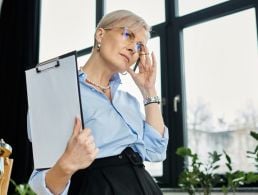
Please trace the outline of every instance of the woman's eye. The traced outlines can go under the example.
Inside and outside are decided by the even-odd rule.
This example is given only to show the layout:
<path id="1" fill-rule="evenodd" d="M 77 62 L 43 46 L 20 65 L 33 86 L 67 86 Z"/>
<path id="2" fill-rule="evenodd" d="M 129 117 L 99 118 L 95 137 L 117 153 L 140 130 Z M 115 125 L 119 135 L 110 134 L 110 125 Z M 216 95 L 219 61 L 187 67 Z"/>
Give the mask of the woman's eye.
<path id="1" fill-rule="evenodd" d="M 141 52 L 142 50 L 142 45 L 140 44 L 136 44 L 136 48 L 137 52 Z"/>
<path id="2" fill-rule="evenodd" d="M 141 43 L 136 44 L 138 45 L 138 50 L 139 52 L 144 51 L 144 45 Z"/>
<path id="3" fill-rule="evenodd" d="M 127 31 L 123 32 L 123 34 L 124 38 L 128 39 L 133 40 L 134 38 L 133 34 Z"/>
<path id="4" fill-rule="evenodd" d="M 141 43 L 136 43 L 135 47 L 135 51 L 139 53 L 144 51 L 145 49 L 144 45 Z"/>

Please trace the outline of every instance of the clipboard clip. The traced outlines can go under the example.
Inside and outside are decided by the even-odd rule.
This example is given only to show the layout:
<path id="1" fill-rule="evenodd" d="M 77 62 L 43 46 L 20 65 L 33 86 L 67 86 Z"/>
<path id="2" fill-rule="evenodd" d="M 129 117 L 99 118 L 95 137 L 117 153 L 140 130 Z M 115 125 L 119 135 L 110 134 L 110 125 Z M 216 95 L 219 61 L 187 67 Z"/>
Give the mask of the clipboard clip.
<path id="1" fill-rule="evenodd" d="M 53 58 L 55 59 L 51 59 L 42 63 L 38 64 L 36 67 L 36 72 L 38 73 L 42 73 L 40 72 L 45 71 L 49 69 L 56 68 L 60 66 L 59 59 L 60 58 Z"/>

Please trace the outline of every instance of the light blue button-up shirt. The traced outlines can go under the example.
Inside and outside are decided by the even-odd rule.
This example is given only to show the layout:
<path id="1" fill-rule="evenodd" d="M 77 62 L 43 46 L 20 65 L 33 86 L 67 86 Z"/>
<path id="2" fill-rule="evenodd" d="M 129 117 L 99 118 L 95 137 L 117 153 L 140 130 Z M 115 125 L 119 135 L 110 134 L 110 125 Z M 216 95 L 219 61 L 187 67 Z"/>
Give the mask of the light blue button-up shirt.
<path id="1" fill-rule="evenodd" d="M 149 124 L 145 122 L 143 114 L 141 112 L 139 103 L 136 98 L 127 92 L 120 90 L 119 88 L 121 81 L 118 74 L 113 76 L 110 83 L 112 100 L 111 102 L 103 93 L 98 91 L 93 87 L 85 82 L 87 75 L 79 70 L 79 79 L 84 126 L 90 128 L 95 141 L 96 146 L 100 149 L 97 158 L 99 158 L 116 155 L 120 154 L 126 147 L 131 147 L 134 151 L 138 152 L 144 161 L 149 161 L 154 162 L 163 161 L 166 157 L 166 152 L 168 141 L 168 129 L 164 127 L 165 130 L 163 136 Z M 51 194 L 49 190 L 46 188 L 45 179 L 45 171 L 40 171 L 34 170 L 30 178 L 29 183 L 33 190 L 38 194 Z M 62 194 L 67 194 L 69 183 L 66 188 Z"/>

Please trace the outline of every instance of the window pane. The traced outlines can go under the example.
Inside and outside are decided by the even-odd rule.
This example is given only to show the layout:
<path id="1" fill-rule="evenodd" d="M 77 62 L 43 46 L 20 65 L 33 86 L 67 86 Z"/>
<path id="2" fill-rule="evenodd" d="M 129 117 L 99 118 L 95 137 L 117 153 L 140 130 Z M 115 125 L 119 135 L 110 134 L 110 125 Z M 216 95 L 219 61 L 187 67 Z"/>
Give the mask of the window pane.
<path id="1" fill-rule="evenodd" d="M 218 4 L 228 1 L 230 0 L 227 0 L 196 0 L 192 1 L 186 0 L 177 0 L 178 4 L 178 10 L 179 16 L 185 15 L 202 9 Z"/>
<path id="2" fill-rule="evenodd" d="M 82 56 L 81 56 L 77 58 L 77 64 L 79 70 L 82 66 L 84 66 L 87 61 L 89 58 L 91 54 L 87 54 Z"/>
<path id="3" fill-rule="evenodd" d="M 106 13 L 116 10 L 121 9 L 126 9 L 134 12 L 145 19 L 148 24 L 152 26 L 161 23 L 165 21 L 165 1 L 163 0 L 158 0 L 160 1 L 154 0 L 140 0 L 142 1 L 136 0 L 122 0 L 124 1 L 118 0 L 106 0 L 105 4 L 106 8 Z M 149 10 L 153 10 L 153 8 L 156 8 L 154 12 Z"/>
<path id="4" fill-rule="evenodd" d="M 161 90 L 160 63 L 160 41 L 159 37 L 157 37 L 152 39 L 148 41 L 148 46 L 150 53 L 153 51 L 156 57 L 158 65 L 157 68 L 157 76 L 156 87 L 159 97 L 161 97 Z M 129 74 L 125 74 L 127 75 L 121 75 L 122 84 L 121 86 L 121 90 L 123 90 L 127 91 L 136 97 L 140 103 L 143 101 L 142 95 Z M 146 169 L 150 172 L 152 176 L 162 176 L 163 170 L 163 166 L 162 162 L 158 163 L 153 163 L 145 162 Z M 144 107 L 142 103 L 141 105 L 141 110 L 144 115 Z"/>
<path id="5" fill-rule="evenodd" d="M 257 34 L 256 28 L 255 13 L 254 8 L 187 28 L 183 32 L 184 46 L 185 84 L 187 116 L 188 146 L 195 152 L 200 155 L 202 159 L 207 159 L 208 152 L 212 152 L 215 150 L 221 154 L 224 149 L 231 157 L 234 169 L 247 170 L 254 170 L 255 168 L 250 159 L 246 158 L 248 150 L 254 151 L 256 143 L 254 139 L 249 135 L 250 131 L 254 131 L 258 132 L 258 92 L 257 87 L 258 79 L 257 75 L 258 69 Z M 224 164 L 219 171 L 226 171 L 227 169 Z"/>
<path id="6" fill-rule="evenodd" d="M 77 0 L 73 1 L 63 0 L 45 0 L 41 2 L 41 25 L 40 30 L 40 62 L 57 56 L 64 53 L 75 50 L 79 50 L 93 45 L 94 38 L 95 22 L 95 2 L 93 1 Z"/>

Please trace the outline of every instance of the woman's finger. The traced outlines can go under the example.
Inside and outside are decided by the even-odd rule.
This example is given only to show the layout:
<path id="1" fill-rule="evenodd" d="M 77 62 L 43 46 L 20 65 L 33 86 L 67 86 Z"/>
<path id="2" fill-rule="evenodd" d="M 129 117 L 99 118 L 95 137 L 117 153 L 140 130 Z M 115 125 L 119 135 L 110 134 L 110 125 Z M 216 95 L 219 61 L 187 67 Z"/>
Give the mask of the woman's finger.
<path id="1" fill-rule="evenodd" d="M 143 72 L 145 68 L 146 58 L 145 53 L 141 53 L 139 54 L 140 58 L 140 61 L 138 66 L 139 68 L 139 72 Z"/>
<path id="2" fill-rule="evenodd" d="M 152 66 L 154 71 L 156 71 L 157 67 L 157 62 L 154 52 L 151 53 L 152 61 Z"/>
<path id="3" fill-rule="evenodd" d="M 149 54 L 149 50 L 146 46 L 144 52 L 142 52 L 142 56 L 143 55 L 145 60 L 143 65 L 144 69 L 144 71 L 150 71 L 151 66 L 152 64 L 151 65 L 151 60 Z"/>
<path id="4" fill-rule="evenodd" d="M 78 116 L 77 118 L 76 116 L 75 121 L 75 122 L 73 130 L 72 137 L 73 137 L 79 134 L 81 130 L 81 121 Z"/>
<path id="5" fill-rule="evenodd" d="M 149 55 L 147 56 L 146 57 L 146 66 L 145 64 L 146 71 L 150 71 L 152 67 L 152 62 Z"/>

